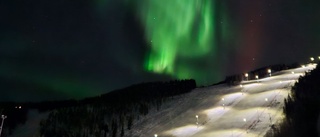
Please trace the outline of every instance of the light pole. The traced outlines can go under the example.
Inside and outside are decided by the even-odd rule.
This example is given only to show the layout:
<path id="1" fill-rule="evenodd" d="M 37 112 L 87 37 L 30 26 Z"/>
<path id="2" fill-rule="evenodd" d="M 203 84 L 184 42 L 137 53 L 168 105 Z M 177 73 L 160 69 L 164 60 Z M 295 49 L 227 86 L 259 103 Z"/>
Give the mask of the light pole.
<path id="1" fill-rule="evenodd" d="M 270 113 L 268 113 L 269 115 L 270 125 L 272 125 L 272 121 Z"/>
<path id="2" fill-rule="evenodd" d="M 222 104 L 224 109 L 225 109 L 224 98 L 222 98 L 222 103 L 224 104 Z"/>
<path id="3" fill-rule="evenodd" d="M 198 115 L 196 115 L 196 123 L 198 128 L 198 123 L 199 125 L 198 120 Z"/>
<path id="4" fill-rule="evenodd" d="M 246 124 L 247 119 L 246 121 L 246 118 L 243 118 L 243 120 Z M 248 130 L 250 129 L 246 129 L 247 134 L 248 132 Z"/>
<path id="5" fill-rule="evenodd" d="M 271 71 L 272 73 L 271 69 L 268 69 L 269 76 L 271 77 Z"/>
<path id="6" fill-rule="evenodd" d="M 249 77 L 248 73 L 245 73 L 245 76 L 248 82 L 248 75 Z"/>
<path id="7" fill-rule="evenodd" d="M 243 86 L 244 85 L 240 84 L 241 92 L 243 96 Z"/>
<path id="8" fill-rule="evenodd" d="M 0 137 L 1 137 L 1 135 L 3 127 L 4 120 L 8 117 L 4 115 L 1 115 L 2 121 L 0 129 Z"/>

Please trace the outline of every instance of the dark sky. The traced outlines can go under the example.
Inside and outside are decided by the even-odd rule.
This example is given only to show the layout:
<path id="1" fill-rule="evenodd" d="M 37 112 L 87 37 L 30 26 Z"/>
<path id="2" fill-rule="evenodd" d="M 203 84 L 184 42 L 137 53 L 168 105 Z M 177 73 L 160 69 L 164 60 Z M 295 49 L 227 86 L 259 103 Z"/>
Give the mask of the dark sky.
<path id="1" fill-rule="evenodd" d="M 208 74 L 208 78 L 199 80 L 199 84 L 209 84 L 223 80 L 226 75 L 245 72 L 263 66 L 280 63 L 290 63 L 307 61 L 309 57 L 319 55 L 320 9 L 320 3 L 316 0 L 307 1 L 297 0 L 244 0 L 238 1 L 228 0 L 224 2 L 211 2 L 212 15 L 216 15 L 212 24 L 217 32 L 212 38 L 215 44 L 206 46 L 215 46 L 214 56 L 209 54 L 214 52 L 209 52 L 204 56 L 195 58 L 188 56 L 185 60 L 177 59 L 173 64 L 177 63 L 176 68 L 180 65 L 190 69 L 175 69 L 172 73 L 167 67 L 164 73 L 156 73 L 145 68 L 146 56 L 153 50 L 147 38 L 148 29 L 141 19 L 139 12 L 142 4 L 136 1 L 118 0 L 95 0 L 91 1 L 85 0 L 70 1 L 60 0 L 51 1 L 41 0 L 0 0 L 0 88 L 1 94 L 0 101 L 16 100 L 21 101 L 31 101 L 79 98 L 96 95 L 137 83 L 143 82 L 165 80 L 180 78 L 180 73 L 188 73 L 188 70 L 193 69 L 189 76 L 184 74 L 184 78 L 197 78 Z M 202 71 L 199 75 L 193 71 Z M 173 11 L 169 16 L 176 16 Z"/>

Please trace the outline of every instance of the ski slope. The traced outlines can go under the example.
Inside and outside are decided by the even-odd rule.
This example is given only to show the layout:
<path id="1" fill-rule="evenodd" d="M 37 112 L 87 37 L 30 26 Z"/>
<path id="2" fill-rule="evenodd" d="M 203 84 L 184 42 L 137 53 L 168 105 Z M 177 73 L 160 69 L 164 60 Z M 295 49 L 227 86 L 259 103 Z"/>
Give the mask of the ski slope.
<path id="1" fill-rule="evenodd" d="M 283 118 L 282 109 L 284 105 L 284 99 L 288 94 L 291 88 L 301 75 L 302 77 L 306 72 L 315 68 L 317 64 L 308 64 L 301 67 L 272 73 L 272 76 L 256 80 L 245 81 L 237 86 L 228 86 L 224 84 L 220 85 L 203 88 L 198 88 L 185 95 L 175 98 L 173 102 L 159 112 L 154 111 L 134 124 L 133 129 L 127 132 L 126 136 L 137 137 L 215 137 L 252 137 L 263 136 L 272 127 L 270 126 Z"/>

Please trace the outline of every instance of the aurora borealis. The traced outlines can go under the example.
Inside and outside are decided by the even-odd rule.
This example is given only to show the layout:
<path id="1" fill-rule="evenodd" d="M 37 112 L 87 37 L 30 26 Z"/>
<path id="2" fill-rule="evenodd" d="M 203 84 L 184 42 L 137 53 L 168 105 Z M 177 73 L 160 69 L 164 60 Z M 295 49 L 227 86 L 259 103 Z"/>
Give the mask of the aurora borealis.
<path id="1" fill-rule="evenodd" d="M 165 73 L 173 75 L 179 78 L 189 78 L 186 72 L 179 74 L 179 66 L 176 66 L 176 60 L 180 58 L 194 58 L 206 56 L 214 47 L 211 42 L 214 37 L 214 29 L 213 10 L 209 0 L 199 1 L 190 0 L 182 1 L 176 1 L 168 0 L 164 1 L 154 0 L 147 1 L 140 5 L 141 7 L 140 15 L 146 29 L 146 39 L 150 41 L 151 52 L 146 61 L 146 66 L 147 70 L 159 73 Z"/>
<path id="2" fill-rule="evenodd" d="M 315 0 L 309 2 L 284 0 L 280 2 L 275 0 L 263 0 L 259 1 L 249 0 L 236 1 L 196 0 L 101 0 L 86 1 L 82 0 L 75 2 L 61 0 L 51 1 L 32 0 L 34 1 L 6 0 L 0 2 L 0 89 L 2 93 L 0 101 L 15 100 L 35 100 L 80 98 L 97 95 L 133 84 L 151 81 L 161 81 L 175 79 L 196 79 L 198 85 L 206 85 L 221 81 L 228 75 L 245 72 L 263 66 L 280 63 L 290 63 L 304 61 L 311 56 L 318 56 L 319 44 L 319 17 L 320 11 L 319 2 Z"/>

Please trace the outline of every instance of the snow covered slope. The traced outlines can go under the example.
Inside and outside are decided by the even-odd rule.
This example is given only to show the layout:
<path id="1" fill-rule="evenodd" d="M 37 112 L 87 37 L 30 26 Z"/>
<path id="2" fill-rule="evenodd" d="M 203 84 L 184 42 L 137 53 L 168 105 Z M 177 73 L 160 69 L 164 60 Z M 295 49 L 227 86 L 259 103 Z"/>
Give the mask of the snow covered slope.
<path id="1" fill-rule="evenodd" d="M 316 64 L 313 65 L 309 64 L 302 67 L 278 72 L 269 77 L 257 80 L 247 81 L 242 82 L 241 85 L 235 86 L 220 85 L 203 88 L 199 88 L 185 95 L 178 97 L 167 107 L 158 112 L 155 111 L 139 121 L 135 122 L 134 127 L 126 136 L 153 137 L 157 135 L 157 137 L 188 137 L 192 136 L 197 137 L 250 137 L 262 136 L 269 130 L 271 125 L 283 118 L 282 107 L 283 107 L 284 99 L 288 94 L 291 88 L 301 75 L 304 75 L 306 71 L 316 68 Z"/>

